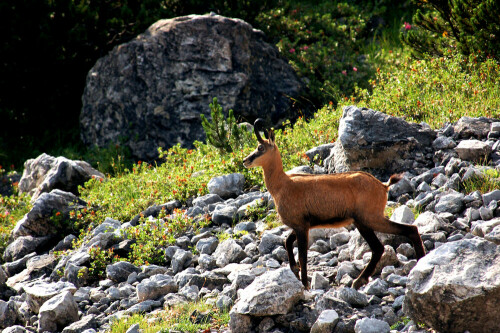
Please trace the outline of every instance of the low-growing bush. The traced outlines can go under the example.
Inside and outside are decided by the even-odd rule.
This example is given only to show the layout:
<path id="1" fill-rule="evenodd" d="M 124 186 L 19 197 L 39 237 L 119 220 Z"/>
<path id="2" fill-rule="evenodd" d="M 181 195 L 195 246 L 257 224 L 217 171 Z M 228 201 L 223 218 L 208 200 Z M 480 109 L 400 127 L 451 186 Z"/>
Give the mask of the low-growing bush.
<path id="1" fill-rule="evenodd" d="M 18 194 L 18 183 L 13 184 L 14 193 L 9 196 L 4 196 L 0 195 L 0 259 L 4 251 L 8 244 L 10 233 L 15 226 L 18 220 L 20 220 L 25 214 L 29 212 L 32 206 L 30 202 L 31 197 L 26 194 Z M 6 173 L 6 170 L 0 166 L 0 177 Z"/>
<path id="2" fill-rule="evenodd" d="M 482 172 L 481 176 L 474 176 L 470 178 L 463 182 L 462 187 L 462 193 L 469 194 L 473 192 L 478 191 L 483 194 L 487 193 L 500 188 L 500 171 L 493 169 L 489 169 Z"/>
<path id="3" fill-rule="evenodd" d="M 145 333 L 164 332 L 171 332 L 175 331 L 196 333 L 197 332 L 210 332 L 211 329 L 218 330 L 228 325 L 230 317 L 228 311 L 222 311 L 212 305 L 207 304 L 203 299 L 195 302 L 182 303 L 151 315 L 135 314 L 129 317 L 123 318 L 112 322 L 110 330 L 111 333 L 124 333 L 134 324 L 139 324 L 141 331 Z"/>
<path id="4" fill-rule="evenodd" d="M 500 78 L 500 64 L 492 59 L 479 63 L 475 55 L 466 57 L 456 53 L 453 57 L 444 57 L 421 60 L 413 60 L 409 57 L 399 58 L 394 54 L 392 61 L 393 67 L 385 71 L 379 71 L 376 79 L 371 82 L 373 91 L 361 90 L 357 92 L 360 101 L 359 106 L 366 106 L 389 114 L 403 117 L 406 121 L 419 122 L 424 121 L 436 129 L 446 122 L 453 122 L 464 116 L 475 117 L 481 116 L 499 118 L 500 114 L 500 90 L 497 85 Z"/>
<path id="5" fill-rule="evenodd" d="M 343 95 L 350 95 L 358 85 L 368 89 L 364 84 L 372 73 L 369 65 L 360 53 L 365 38 L 368 33 L 367 23 L 369 19 L 370 11 L 366 11 L 352 2 L 330 1 L 304 2 L 285 2 L 283 6 L 261 14 L 258 20 L 272 38 L 276 40 L 278 48 L 283 55 L 288 58 L 290 63 L 300 77 L 306 80 L 310 93 L 309 99 L 317 106 L 332 100 L 335 104 Z"/>

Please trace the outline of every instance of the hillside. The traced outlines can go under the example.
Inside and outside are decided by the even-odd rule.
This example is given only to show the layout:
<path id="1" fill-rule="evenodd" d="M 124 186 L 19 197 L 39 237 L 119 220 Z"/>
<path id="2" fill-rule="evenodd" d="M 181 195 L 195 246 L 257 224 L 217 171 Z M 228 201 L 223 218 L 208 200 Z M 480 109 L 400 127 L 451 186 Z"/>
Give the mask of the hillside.
<path id="1" fill-rule="evenodd" d="M 228 137 L 230 149 L 196 141 L 192 150 L 178 145 L 159 149 L 157 162 L 133 161 L 120 145 L 94 149 L 82 146 L 74 139 L 58 146 L 28 144 L 30 154 L 2 155 L 0 211 L 0 327 L 5 332 L 61 331 L 164 332 L 254 331 L 259 332 L 373 332 L 431 332 L 491 331 L 499 328 L 494 316 L 499 299 L 500 151 L 500 64 L 493 53 L 465 52 L 450 35 L 444 52 L 419 56 L 406 37 L 421 28 L 412 21 L 413 5 L 385 3 L 288 1 L 262 4 L 265 8 L 248 20 L 266 32 L 308 87 L 308 93 L 296 102 L 316 111 L 283 123 L 275 132 L 285 171 L 332 174 L 347 166 L 381 175 L 403 172 L 404 178 L 389 189 L 386 213 L 393 221 L 418 226 L 427 255 L 417 263 L 413 245 L 403 237 L 379 236 L 386 250 L 369 284 L 357 290 L 350 287 L 371 258 L 370 249 L 355 227 L 311 231 L 308 258 L 310 289 L 306 291 L 292 273 L 284 242 L 291 230 L 280 223 L 273 198 L 266 189 L 260 168 L 245 169 L 241 161 L 258 146 L 253 132 L 244 130 L 238 140 Z M 33 157 L 26 163 L 22 180 L 18 162 Z M 475 320 L 468 315 L 472 310 L 478 315 Z M 399 129 L 382 125 L 399 124 Z M 443 302 L 441 295 L 452 295 Z"/>

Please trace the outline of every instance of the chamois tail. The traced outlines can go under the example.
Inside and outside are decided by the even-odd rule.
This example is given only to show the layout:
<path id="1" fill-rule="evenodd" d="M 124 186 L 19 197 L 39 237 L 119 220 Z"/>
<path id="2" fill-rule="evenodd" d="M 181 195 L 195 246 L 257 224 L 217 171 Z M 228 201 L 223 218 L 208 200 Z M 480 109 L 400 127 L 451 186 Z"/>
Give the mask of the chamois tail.
<path id="1" fill-rule="evenodd" d="M 403 173 L 398 173 L 400 174 L 395 174 L 391 176 L 390 176 L 389 180 L 385 183 L 383 184 L 387 187 L 388 187 L 394 184 L 395 184 L 400 181 L 403 177 Z"/>

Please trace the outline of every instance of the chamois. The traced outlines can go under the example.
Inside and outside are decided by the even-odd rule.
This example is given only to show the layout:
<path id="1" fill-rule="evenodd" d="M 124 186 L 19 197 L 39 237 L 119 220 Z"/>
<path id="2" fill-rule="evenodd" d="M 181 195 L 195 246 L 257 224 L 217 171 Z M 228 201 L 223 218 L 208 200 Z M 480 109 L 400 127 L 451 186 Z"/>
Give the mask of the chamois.
<path id="1" fill-rule="evenodd" d="M 263 168 L 264 180 L 267 188 L 274 200 L 277 211 L 283 223 L 292 229 L 285 242 L 290 268 L 308 289 L 307 264 L 307 254 L 309 230 L 314 228 L 341 227 L 354 224 L 357 228 L 372 250 L 372 257 L 368 264 L 351 286 L 357 289 L 367 283 L 369 278 L 373 273 L 384 251 L 384 247 L 377 237 L 374 231 L 405 236 L 411 240 L 418 260 L 426 254 L 416 226 L 396 223 L 383 216 L 387 200 L 387 193 L 389 186 L 398 182 L 403 177 L 399 175 L 392 175 L 387 183 L 382 183 L 369 173 L 358 171 L 324 175 L 286 174 L 283 170 L 282 160 L 275 142 L 275 136 L 272 129 L 264 133 L 266 139 L 261 138 L 260 131 L 264 120 L 256 119 L 254 126 L 254 131 L 258 141 L 258 147 L 242 161 L 246 168 L 259 166 Z M 299 252 L 300 276 L 293 252 L 293 244 L 296 239 Z"/>

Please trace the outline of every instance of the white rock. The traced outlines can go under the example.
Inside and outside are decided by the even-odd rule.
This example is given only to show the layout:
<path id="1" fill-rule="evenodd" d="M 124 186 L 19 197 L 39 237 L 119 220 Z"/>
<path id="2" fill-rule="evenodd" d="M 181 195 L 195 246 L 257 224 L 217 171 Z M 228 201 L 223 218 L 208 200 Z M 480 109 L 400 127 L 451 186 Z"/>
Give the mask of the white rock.
<path id="1" fill-rule="evenodd" d="M 335 326 L 339 320 L 339 316 L 335 310 L 323 310 L 316 321 L 313 325 L 311 329 L 311 333 L 326 333 L 333 332 L 333 330 Z"/>
<path id="2" fill-rule="evenodd" d="M 69 291 L 64 291 L 45 302 L 39 309 L 39 322 L 38 331 L 41 332 L 50 331 L 48 332 L 61 331 L 65 326 L 79 320 L 78 311 L 78 306 L 75 301 L 71 292 Z"/>
<path id="3" fill-rule="evenodd" d="M 404 205 L 401 206 L 396 208 L 393 213 L 390 219 L 395 222 L 407 224 L 411 224 L 416 220 L 412 211 L 408 206 Z"/>
<path id="4" fill-rule="evenodd" d="M 239 300 L 232 309 L 239 314 L 257 316 L 268 316 L 288 313 L 292 308 L 301 298 L 303 294 L 304 288 L 302 284 L 295 276 L 289 268 L 281 268 L 276 270 L 267 272 L 257 278 L 246 288 L 242 292 Z"/>
<path id="5" fill-rule="evenodd" d="M 355 328 L 355 333 L 389 333 L 390 331 L 390 327 L 388 323 L 384 321 L 372 318 L 364 318 L 356 321 Z"/>

